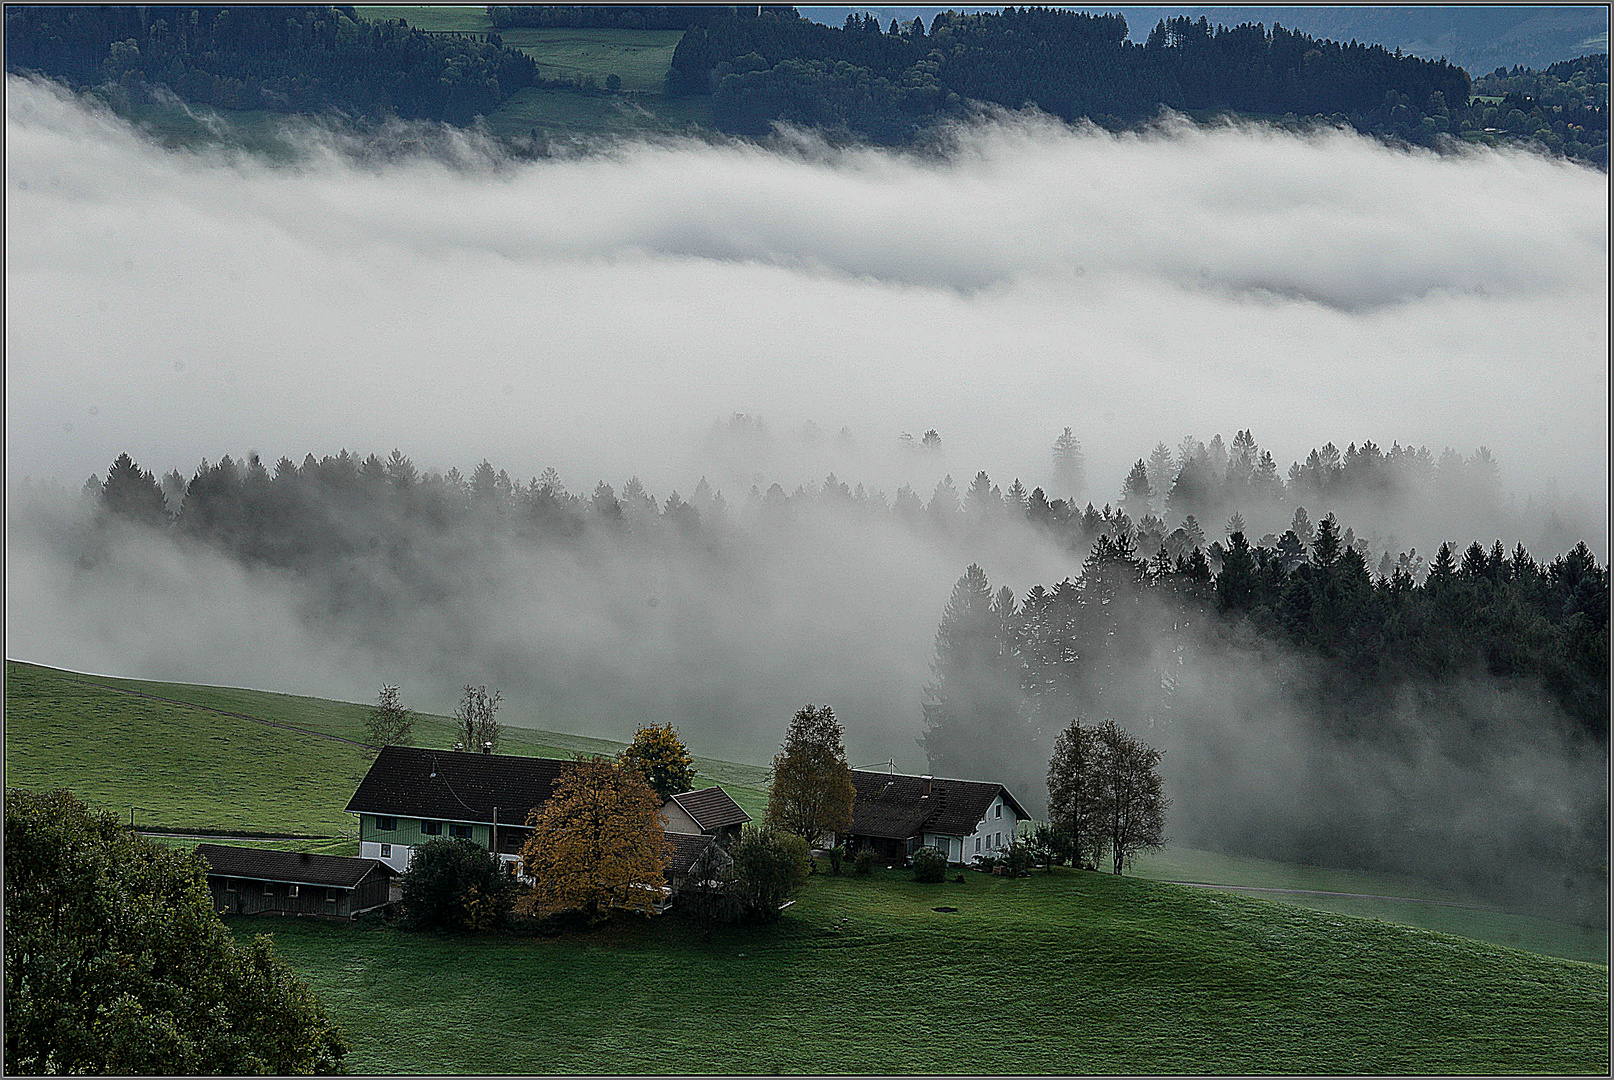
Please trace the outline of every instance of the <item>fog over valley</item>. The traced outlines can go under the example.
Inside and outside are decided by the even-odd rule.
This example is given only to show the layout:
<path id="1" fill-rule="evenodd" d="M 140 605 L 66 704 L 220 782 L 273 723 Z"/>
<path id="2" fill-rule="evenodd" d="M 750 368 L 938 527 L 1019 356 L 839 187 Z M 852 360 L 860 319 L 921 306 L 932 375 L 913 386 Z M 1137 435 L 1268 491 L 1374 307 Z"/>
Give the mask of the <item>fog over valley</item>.
<path id="1" fill-rule="evenodd" d="M 1118 135 L 1029 113 L 988 115 L 917 153 L 831 146 L 787 130 L 765 147 L 735 141 L 620 141 L 519 160 L 473 133 L 398 124 L 363 139 L 312 124 L 286 128 L 291 157 L 165 147 L 47 82 L 6 78 L 7 656 L 82 670 L 364 700 L 394 682 L 414 709 L 448 712 L 466 682 L 502 688 L 507 722 L 622 739 L 642 722 L 674 722 L 695 754 L 765 763 L 803 702 L 832 704 L 854 763 L 945 771 L 920 745 L 943 612 L 964 611 L 959 576 L 975 563 L 1002 625 L 1036 608 L 1027 595 L 1124 563 L 1089 554 L 1119 536 L 1190 593 L 1234 561 L 1232 535 L 1328 571 L 1330 534 L 1367 575 L 1424 583 L 1442 543 L 1483 549 L 1464 581 L 1489 573 L 1583 599 L 1608 555 L 1607 174 L 1518 150 L 1407 151 L 1340 130 L 1196 125 L 1169 115 L 1145 132 Z M 1105 708 L 1162 745 L 1177 837 L 1297 858 L 1411 859 L 1394 829 L 1444 837 L 1453 876 L 1473 883 L 1480 847 L 1547 864 L 1607 827 L 1606 731 L 1588 730 L 1579 674 L 1542 682 L 1465 658 L 1457 671 L 1435 661 L 1346 717 L 1332 650 L 1285 607 L 1291 639 L 1229 631 L 1173 592 L 1082 616 L 1145 632 L 1103 664 L 1104 692 L 1007 690 L 1024 739 L 958 756 L 1034 789 L 1068 713 Z M 125 452 L 162 487 L 166 512 L 108 513 L 109 498 L 79 490 Z M 1578 877 L 1572 901 L 1489 883 L 1546 905 L 1591 903 Z"/>

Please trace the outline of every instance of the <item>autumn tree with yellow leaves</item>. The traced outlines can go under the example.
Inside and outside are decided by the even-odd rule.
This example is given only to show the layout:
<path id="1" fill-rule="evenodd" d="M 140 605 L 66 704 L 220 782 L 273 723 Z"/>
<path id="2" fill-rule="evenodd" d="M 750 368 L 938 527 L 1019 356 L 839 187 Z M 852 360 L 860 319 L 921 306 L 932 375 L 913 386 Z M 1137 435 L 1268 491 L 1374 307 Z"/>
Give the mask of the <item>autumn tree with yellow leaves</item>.
<path id="1" fill-rule="evenodd" d="M 664 802 L 674 795 L 692 790 L 695 764 L 671 723 L 659 726 L 649 725 L 637 729 L 632 743 L 618 756 L 618 761 L 641 772 L 657 796 Z"/>
<path id="2" fill-rule="evenodd" d="M 551 799 L 530 813 L 528 823 L 535 830 L 521 851 L 525 873 L 535 882 L 532 890 L 517 901 L 517 914 L 542 917 L 568 910 L 583 910 L 592 921 L 603 908 L 615 905 L 650 914 L 655 891 L 663 886 L 671 849 L 659 816 L 660 801 L 639 770 L 602 758 L 578 760 L 556 783 Z"/>

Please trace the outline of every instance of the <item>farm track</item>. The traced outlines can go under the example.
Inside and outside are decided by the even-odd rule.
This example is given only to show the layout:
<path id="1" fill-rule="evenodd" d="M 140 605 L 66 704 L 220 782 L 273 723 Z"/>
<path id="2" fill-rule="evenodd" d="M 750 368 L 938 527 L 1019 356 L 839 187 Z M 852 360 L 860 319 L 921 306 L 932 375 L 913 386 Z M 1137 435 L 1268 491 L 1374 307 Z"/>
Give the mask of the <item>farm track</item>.
<path id="1" fill-rule="evenodd" d="M 129 689 L 65 676 L 56 676 L 63 681 L 146 699 L 167 704 L 206 711 L 218 715 L 244 720 L 323 739 L 372 750 L 380 749 L 370 744 L 288 724 L 268 720 L 246 714 L 224 710 L 185 701 L 163 697 Z"/>
<path id="2" fill-rule="evenodd" d="M 1187 881 L 1171 881 L 1168 883 L 1196 887 L 1240 892 L 1273 893 L 1363 899 L 1402 901 L 1484 911 L 1499 910 L 1488 906 L 1454 901 L 1377 894 L 1367 894 L 1274 887 L 1246 886 Z"/>

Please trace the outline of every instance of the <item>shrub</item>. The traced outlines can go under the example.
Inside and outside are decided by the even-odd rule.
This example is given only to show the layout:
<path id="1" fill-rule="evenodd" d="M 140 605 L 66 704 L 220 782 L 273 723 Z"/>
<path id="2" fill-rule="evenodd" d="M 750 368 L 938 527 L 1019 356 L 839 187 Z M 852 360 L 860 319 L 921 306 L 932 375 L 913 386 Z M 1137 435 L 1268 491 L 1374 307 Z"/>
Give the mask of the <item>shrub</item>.
<path id="1" fill-rule="evenodd" d="M 1017 841 L 1008 849 L 1003 861 L 1007 873 L 1011 876 L 1023 876 L 1029 873 L 1032 862 L 1032 854 L 1028 845 Z"/>
<path id="2" fill-rule="evenodd" d="M 916 881 L 923 883 L 939 883 L 945 880 L 947 862 L 945 854 L 933 847 L 920 847 L 912 854 L 911 861 Z"/>
<path id="3" fill-rule="evenodd" d="M 832 875 L 840 875 L 842 863 L 845 857 L 845 852 L 844 847 L 838 845 L 828 849 L 827 854 L 830 862 L 831 872 Z"/>
<path id="4" fill-rule="evenodd" d="M 508 915 L 511 896 L 511 878 L 502 872 L 494 855 L 470 840 L 439 838 L 416 847 L 410 863 L 400 880 L 408 926 L 419 929 L 490 929 L 502 924 Z"/>
<path id="5" fill-rule="evenodd" d="M 872 848 L 864 847 L 859 850 L 854 858 L 854 867 L 857 874 L 864 875 L 870 874 L 873 866 L 874 854 Z"/>
<path id="6" fill-rule="evenodd" d="M 748 915 L 767 921 L 778 919 L 781 905 L 807 878 L 810 861 L 806 840 L 786 834 L 769 826 L 745 828 L 741 839 L 731 851 L 739 895 Z"/>

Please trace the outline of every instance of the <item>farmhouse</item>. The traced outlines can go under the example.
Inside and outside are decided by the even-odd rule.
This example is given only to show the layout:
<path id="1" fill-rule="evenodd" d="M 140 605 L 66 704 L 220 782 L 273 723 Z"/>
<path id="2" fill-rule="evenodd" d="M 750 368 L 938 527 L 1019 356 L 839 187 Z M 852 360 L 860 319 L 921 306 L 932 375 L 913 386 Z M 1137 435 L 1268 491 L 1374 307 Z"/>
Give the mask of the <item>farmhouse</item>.
<path id="1" fill-rule="evenodd" d="M 359 816 L 360 855 L 404 871 L 417 845 L 442 837 L 468 839 L 496 853 L 500 860 L 513 868 L 533 830 L 526 825 L 530 811 L 550 799 L 556 783 L 573 763 L 563 760 L 390 746 L 381 750 L 345 809 Z M 669 872 L 678 872 L 678 855 L 685 851 L 683 867 L 709 836 L 726 843 L 750 817 L 719 787 L 678 795 L 661 807 L 664 827 L 674 843 L 675 857 Z"/>
<path id="2" fill-rule="evenodd" d="M 877 858 L 901 862 L 921 845 L 942 849 L 951 863 L 966 863 L 978 855 L 988 855 L 1012 844 L 1018 821 L 1030 816 L 1002 784 L 860 770 L 851 770 L 855 793 L 852 824 L 839 836 L 850 852 L 866 846 L 874 849 Z"/>
<path id="3" fill-rule="evenodd" d="M 231 914 L 285 913 L 333 917 L 352 917 L 382 906 L 389 901 L 392 873 L 386 865 L 372 859 L 201 844 L 195 849 L 207 865 L 207 878 L 216 911 Z"/>

